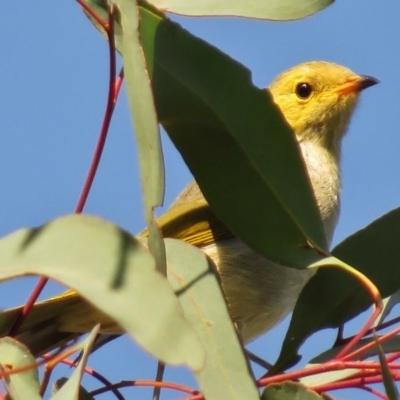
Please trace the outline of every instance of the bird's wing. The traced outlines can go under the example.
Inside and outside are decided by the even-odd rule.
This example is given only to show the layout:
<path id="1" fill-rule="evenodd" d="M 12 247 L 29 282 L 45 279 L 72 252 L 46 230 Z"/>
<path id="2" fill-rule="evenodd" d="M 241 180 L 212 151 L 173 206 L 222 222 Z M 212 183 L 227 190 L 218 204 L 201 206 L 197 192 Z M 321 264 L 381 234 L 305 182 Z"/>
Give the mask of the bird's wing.
<path id="1" fill-rule="evenodd" d="M 169 210 L 158 219 L 158 223 L 162 231 L 164 237 L 178 239 L 195 246 L 202 247 L 218 241 L 229 239 L 235 237 L 233 233 L 218 219 L 211 209 L 207 202 L 203 199 L 199 200 L 175 203 Z M 139 235 L 146 238 L 148 231 L 146 230 Z"/>
<path id="2" fill-rule="evenodd" d="M 192 181 L 178 196 L 167 211 L 158 219 L 158 223 L 165 238 L 173 238 L 181 240 L 197 247 L 203 247 L 215 242 L 236 237 L 217 217 L 213 212 L 204 197 L 199 187 L 195 181 Z M 146 229 L 138 235 L 144 237 L 148 237 L 148 230 Z"/>

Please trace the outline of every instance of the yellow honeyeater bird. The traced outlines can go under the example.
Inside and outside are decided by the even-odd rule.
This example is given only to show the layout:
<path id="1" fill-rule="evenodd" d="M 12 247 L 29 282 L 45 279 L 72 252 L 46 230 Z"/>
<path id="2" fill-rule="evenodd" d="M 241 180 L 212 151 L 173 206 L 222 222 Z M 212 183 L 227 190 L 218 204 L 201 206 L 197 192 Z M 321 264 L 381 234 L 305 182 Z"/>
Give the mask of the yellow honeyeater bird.
<path id="1" fill-rule="evenodd" d="M 369 76 L 359 75 L 342 66 L 327 62 L 315 61 L 301 64 L 284 72 L 275 79 L 269 89 L 275 101 L 296 135 L 308 172 L 324 226 L 327 239 L 330 244 L 339 213 L 341 143 L 362 90 L 378 83 L 376 79 Z M 274 326 L 292 310 L 302 289 L 315 271 L 278 266 L 255 252 L 237 238 L 228 238 L 207 245 L 197 244 L 214 262 L 217 267 L 232 319 L 236 324 L 244 341 L 248 342 Z M 28 344 L 33 353 L 40 353 L 52 347 L 72 333 L 81 333 L 89 331 L 95 323 L 101 323 L 106 333 L 123 333 L 117 324 L 86 302 L 76 292 L 71 291 L 36 305 L 20 329 L 17 338 Z M 162 228 L 164 220 L 171 222 L 177 209 L 183 205 L 186 209 L 204 199 L 198 186 L 194 181 L 183 191 L 160 221 Z M 2 314 L 2 319 L 14 320 L 20 309 L 13 309 Z M 178 232 L 174 236 L 186 240 Z"/>

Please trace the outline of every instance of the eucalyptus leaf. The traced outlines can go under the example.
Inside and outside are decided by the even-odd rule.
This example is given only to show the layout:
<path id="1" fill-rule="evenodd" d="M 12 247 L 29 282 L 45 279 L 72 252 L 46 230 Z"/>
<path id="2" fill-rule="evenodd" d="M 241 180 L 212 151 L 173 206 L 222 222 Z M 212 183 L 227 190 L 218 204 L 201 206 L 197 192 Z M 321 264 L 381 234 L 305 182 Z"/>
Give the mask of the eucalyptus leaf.
<path id="1" fill-rule="evenodd" d="M 268 258 L 291 266 L 303 268 L 322 258 L 317 249 L 326 249 L 326 240 L 322 224 L 298 145 L 291 130 L 267 90 L 257 88 L 252 84 L 250 72 L 244 67 L 207 43 L 195 37 L 148 6 L 142 4 L 140 18 L 141 39 L 153 88 L 158 118 L 188 165 L 215 213 L 229 229 L 246 243 Z M 99 0 L 88 0 L 87 4 L 93 8 L 98 15 L 105 17 L 104 1 Z M 117 36 L 116 47 L 121 46 L 119 33 L 121 29 L 116 20 L 115 27 Z"/>
<path id="2" fill-rule="evenodd" d="M 13 400 L 24 400 L 28 399 L 33 400 L 41 400 L 40 391 L 40 387 L 38 375 L 38 371 L 35 365 L 35 359 L 24 345 L 9 337 L 0 338 L 0 364 L 2 372 L 4 373 L 6 368 L 12 370 L 29 366 L 31 366 L 31 368 L 25 371 L 8 375 L 4 374 L 3 380 L 7 388 L 10 395 Z"/>
<path id="3" fill-rule="evenodd" d="M 384 388 L 385 386 L 385 391 L 388 397 L 388 400 L 397 400 L 400 398 L 400 394 L 398 390 L 393 376 L 387 362 L 385 354 L 380 344 L 376 337 L 376 346 L 379 358 L 381 368 L 381 372 Z"/>
<path id="4" fill-rule="evenodd" d="M 22 229 L 0 240 L 0 280 L 35 274 L 46 276 L 77 290 L 80 295 L 72 291 L 64 293 L 49 300 L 37 304 L 28 316 L 20 330 L 20 334 L 32 345 L 42 345 L 51 346 L 54 336 L 57 340 L 59 331 L 80 333 L 87 332 L 97 323 L 102 323 L 102 332 L 113 333 L 127 332 L 145 349 L 163 362 L 173 364 L 187 364 L 196 371 L 204 365 L 204 351 L 196 335 L 184 317 L 182 309 L 169 283 L 156 268 L 154 259 L 146 248 L 136 239 L 116 226 L 98 218 L 84 215 L 72 215 L 63 217 L 35 229 Z M 21 309 L 14 309 L 0 314 L 0 334 L 6 335 Z"/>
<path id="5" fill-rule="evenodd" d="M 168 268 L 168 278 L 172 285 L 184 310 L 185 316 L 193 326 L 206 352 L 206 362 L 202 369 L 195 373 L 203 394 L 207 400 L 217 400 L 225 398 L 232 400 L 250 399 L 259 399 L 259 395 L 247 362 L 246 356 L 230 317 L 218 279 L 215 267 L 202 251 L 194 247 L 174 239 L 165 239 Z"/>
<path id="6" fill-rule="evenodd" d="M 377 325 L 382 324 L 395 306 L 400 303 L 400 290 L 399 290 L 393 294 L 389 297 L 384 300 L 384 308 L 382 311 L 381 317 L 377 323 Z"/>
<path id="7" fill-rule="evenodd" d="M 93 396 L 90 395 L 90 394 L 84 387 L 80 386 L 79 390 L 78 399 L 81 400 L 95 400 Z M 64 377 L 57 379 L 57 380 L 53 385 L 53 394 L 59 391 L 64 384 L 68 381 L 68 378 Z"/>
<path id="8" fill-rule="evenodd" d="M 344 345 L 336 346 L 330 349 L 323 352 L 310 360 L 310 363 L 316 364 L 326 362 L 334 358 L 344 347 Z M 400 351 L 400 336 L 394 336 L 389 339 L 384 341 L 381 345 L 385 353 L 391 353 Z M 376 345 L 356 358 L 353 359 L 359 360 L 378 355 Z M 354 347 L 354 351 L 359 349 L 375 341 L 374 337 L 369 337 L 360 340 Z"/>
<path id="9" fill-rule="evenodd" d="M 319 11 L 331 4 L 335 0 L 304 0 L 300 1 L 296 0 L 237 0 L 233 1 L 229 0 L 194 0 L 190 1 L 184 0 L 148 0 L 151 4 L 165 11 L 190 16 L 233 16 L 251 18 L 277 20 L 292 20 L 306 17 Z"/>
<path id="10" fill-rule="evenodd" d="M 354 369 L 346 368 L 346 369 L 330 371 L 307 376 L 304 377 L 299 380 L 302 384 L 308 387 L 323 385 L 330 383 L 339 381 L 347 378 L 360 372 L 360 369 Z M 309 363 L 306 367 L 315 367 L 316 364 Z"/>
<path id="11" fill-rule="evenodd" d="M 311 262 L 321 258 L 320 253 L 307 249 L 307 239 L 317 247 L 326 248 L 322 225 L 297 143 L 268 91 L 257 88 L 252 84 L 249 71 L 216 49 L 185 31 L 176 24 L 160 18 L 153 45 L 150 49 L 145 46 L 145 53 L 148 61 L 152 66 L 152 80 L 159 119 L 191 170 L 213 210 L 229 229 L 252 247 L 272 260 L 288 263 L 289 265 L 305 267 Z M 142 11 L 143 30 L 156 18 L 151 12 Z"/>
<path id="12" fill-rule="evenodd" d="M 80 385 L 86 364 L 92 348 L 94 342 L 99 332 L 99 325 L 95 326 L 89 335 L 79 346 L 82 350 L 82 354 L 79 361 L 78 365 L 75 369 L 71 377 L 67 381 L 63 383 L 60 389 L 52 396 L 51 400 L 71 400 L 75 399 L 80 400 L 88 400 L 88 396 L 83 389 L 82 391 Z"/>
<path id="13" fill-rule="evenodd" d="M 330 396 L 324 394 L 320 395 L 317 393 L 309 389 L 305 386 L 299 383 L 293 382 L 282 382 L 284 383 L 271 384 L 266 387 L 261 397 L 261 400 L 326 400 L 333 400 Z"/>
<path id="14" fill-rule="evenodd" d="M 299 360 L 298 350 L 302 343 L 312 334 L 322 329 L 339 327 L 365 310 L 372 304 L 371 298 L 363 286 L 352 276 L 338 268 L 321 268 L 311 279 L 303 290 L 295 307 L 290 325 L 276 366 L 279 370 L 295 363 Z M 400 290 L 400 280 L 392 278 L 398 275 L 400 260 L 400 209 L 395 209 L 349 237 L 333 249 L 332 255 L 352 266 L 367 276 L 378 288 L 382 297 L 387 297 Z"/>
<path id="15" fill-rule="evenodd" d="M 117 34 L 124 65 L 124 75 L 129 103 L 138 149 L 146 221 L 149 228 L 149 247 L 156 260 L 158 268 L 165 273 L 165 251 L 162 240 L 162 236 L 155 221 L 154 208 L 163 204 L 165 185 L 164 167 L 160 136 L 150 80 L 146 67 L 146 63 L 140 41 L 139 26 L 139 12 L 137 3 L 129 0 L 113 0 L 113 9 L 117 19 L 120 23 L 121 28 Z"/>

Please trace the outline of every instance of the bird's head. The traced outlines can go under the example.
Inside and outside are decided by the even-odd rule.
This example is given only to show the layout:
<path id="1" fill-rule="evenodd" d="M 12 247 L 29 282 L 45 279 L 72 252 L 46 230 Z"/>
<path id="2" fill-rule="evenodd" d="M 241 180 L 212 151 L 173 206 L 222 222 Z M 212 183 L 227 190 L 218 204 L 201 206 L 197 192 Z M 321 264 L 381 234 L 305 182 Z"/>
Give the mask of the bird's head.
<path id="1" fill-rule="evenodd" d="M 324 147 L 333 152 L 339 152 L 341 140 L 346 131 L 360 94 L 362 90 L 378 83 L 378 80 L 369 76 L 359 75 L 344 67 L 333 63 L 318 61 L 314 61 L 298 65 L 284 72 L 277 77 L 269 88 L 273 96 L 275 103 L 279 106 L 287 121 L 294 131 L 299 141 L 312 141 Z"/>

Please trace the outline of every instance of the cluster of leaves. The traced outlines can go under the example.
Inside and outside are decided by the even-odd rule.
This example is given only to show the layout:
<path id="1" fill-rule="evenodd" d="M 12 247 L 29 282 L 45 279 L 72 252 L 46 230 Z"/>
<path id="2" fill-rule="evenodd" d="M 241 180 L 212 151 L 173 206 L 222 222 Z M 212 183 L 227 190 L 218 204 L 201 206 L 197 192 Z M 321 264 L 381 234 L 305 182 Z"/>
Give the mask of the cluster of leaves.
<path id="1" fill-rule="evenodd" d="M 355 380 L 353 386 L 361 386 L 367 381 L 364 374 L 366 369 L 385 382 L 388 395 L 397 396 L 391 377 L 391 362 L 396 359 L 396 336 L 373 337 L 367 325 L 350 343 L 341 343 L 314 361 L 313 368 L 283 375 L 279 373 L 298 362 L 300 345 L 312 334 L 327 327 L 339 327 L 375 303 L 380 307 L 380 299 L 372 280 L 384 298 L 400 290 L 400 282 L 394 279 L 399 259 L 397 238 L 400 233 L 400 210 L 394 210 L 345 240 L 329 253 L 320 218 L 294 136 L 267 91 L 255 87 L 246 68 L 169 20 L 155 6 L 179 13 L 198 15 L 231 15 L 276 19 L 292 19 L 304 17 L 328 5 L 329 0 L 299 2 L 292 0 L 264 2 L 253 0 L 253 8 L 238 2 L 198 2 L 154 0 L 151 5 L 124 0 L 81 0 L 82 4 L 93 23 L 109 39 L 111 54 L 116 48 L 123 56 L 124 76 L 139 149 L 147 233 L 136 238 L 100 218 L 78 215 L 63 217 L 37 229 L 21 230 L 0 240 L 0 279 L 5 280 L 29 274 L 37 274 L 57 280 L 76 290 L 34 307 L 17 331 L 23 333 L 31 351 L 42 337 L 28 334 L 34 323 L 57 319 L 57 314 L 43 315 L 50 302 L 58 315 L 66 311 L 65 304 L 85 300 L 117 323 L 119 327 L 162 363 L 173 365 L 185 364 L 193 370 L 203 394 L 192 391 L 192 398 L 223 399 L 259 399 L 259 392 L 248 365 L 248 359 L 232 324 L 213 266 L 202 252 L 179 239 L 162 239 L 162 228 L 170 227 L 169 236 L 181 238 L 179 224 L 161 220 L 161 230 L 155 219 L 153 209 L 162 203 L 164 188 L 163 160 L 158 127 L 161 123 L 191 170 L 213 210 L 228 228 L 250 246 L 270 259 L 294 268 L 321 267 L 303 291 L 297 304 L 279 357 L 268 376 L 257 383 L 266 387 L 262 399 L 319 399 L 321 392 L 350 377 Z M 29 351 L 16 341 L 6 338 L 1 341 L 0 371 L 13 398 L 41 398 L 35 362 Z M 97 332 L 96 327 L 85 342 L 72 350 L 84 350 L 78 368 L 71 378 L 60 383 L 54 399 L 93 398 L 79 386 L 86 360 Z M 201 206 L 184 211 L 174 219 L 191 224 L 210 221 L 210 215 Z M 19 309 L 0 314 L 0 333 L 6 336 L 15 323 Z M 326 375 L 325 380 L 313 381 L 313 373 L 346 370 L 340 375 Z M 393 295 L 378 326 L 396 302 Z M 281 382 L 298 378 L 315 392 L 300 384 Z M 364 358 L 380 355 L 379 361 L 366 363 Z M 394 353 L 386 363 L 383 351 Z M 54 355 L 53 363 L 64 355 Z M 168 280 L 163 277 L 168 268 Z M 114 101 L 116 92 L 109 97 Z"/>

